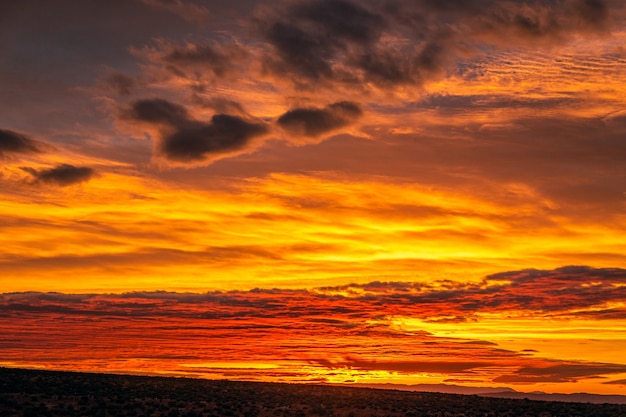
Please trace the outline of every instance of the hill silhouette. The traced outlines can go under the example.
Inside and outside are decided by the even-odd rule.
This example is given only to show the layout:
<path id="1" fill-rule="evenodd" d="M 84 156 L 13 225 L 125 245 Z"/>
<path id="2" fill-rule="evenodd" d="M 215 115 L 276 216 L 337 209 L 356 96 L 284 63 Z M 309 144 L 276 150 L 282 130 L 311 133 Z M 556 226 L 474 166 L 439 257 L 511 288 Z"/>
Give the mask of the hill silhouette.
<path id="1" fill-rule="evenodd" d="M 63 416 L 126 417 L 146 416 L 163 417 L 253 417 L 298 417 L 321 416 L 358 417 L 372 416 L 445 417 L 520 417 L 538 416 L 545 417 L 567 416 L 626 417 L 626 405 L 535 401 L 527 399 L 505 399 L 466 395 L 415 392 L 302 384 L 287 384 L 164 377 L 154 377 L 0 368 L 0 414 L 4 417 L 50 417 Z"/>

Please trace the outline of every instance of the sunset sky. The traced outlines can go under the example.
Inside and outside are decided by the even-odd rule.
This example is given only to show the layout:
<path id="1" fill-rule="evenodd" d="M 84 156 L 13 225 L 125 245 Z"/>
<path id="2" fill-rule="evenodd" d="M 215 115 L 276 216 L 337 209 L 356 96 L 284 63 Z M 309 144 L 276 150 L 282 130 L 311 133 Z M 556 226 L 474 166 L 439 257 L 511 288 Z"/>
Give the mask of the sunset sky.
<path id="1" fill-rule="evenodd" d="M 0 1 L 0 365 L 289 382 L 436 384 L 509 387 L 520 391 L 626 393 L 626 6 L 622 0 L 303 0 L 266 2 L 250 0 L 18 0 Z"/>

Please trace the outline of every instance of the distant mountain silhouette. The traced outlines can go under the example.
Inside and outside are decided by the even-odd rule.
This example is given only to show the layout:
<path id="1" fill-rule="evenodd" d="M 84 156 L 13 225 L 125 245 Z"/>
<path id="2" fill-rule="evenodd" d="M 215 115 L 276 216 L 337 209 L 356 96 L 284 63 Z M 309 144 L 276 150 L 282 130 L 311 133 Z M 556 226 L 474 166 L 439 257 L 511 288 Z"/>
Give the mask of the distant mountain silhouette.
<path id="1" fill-rule="evenodd" d="M 518 393 L 514 390 L 506 387 L 471 387 L 448 384 L 398 384 L 388 383 L 386 384 L 361 384 L 353 385 L 345 384 L 345 386 L 355 386 L 371 388 L 408 391 L 426 392 L 445 393 L 455 394 L 476 395 L 500 393 Z"/>
<path id="2" fill-rule="evenodd" d="M 476 395 L 486 397 L 512 399 L 526 399 L 542 401 L 551 401 L 574 402 L 600 404 L 604 403 L 621 404 L 626 404 L 626 395 L 609 395 L 582 393 L 564 394 L 555 393 L 535 392 L 529 393 L 519 392 L 507 387 L 471 387 L 448 384 L 390 384 L 356 384 L 360 387 L 419 392 Z M 353 384 L 339 384 L 345 386 L 356 386 Z"/>
<path id="3" fill-rule="evenodd" d="M 608 395 L 581 393 L 563 394 L 547 393 L 539 392 L 527 393 L 512 391 L 514 392 L 506 392 L 484 393 L 479 395 L 486 397 L 516 399 L 522 399 L 526 398 L 531 400 L 548 401 L 574 402 L 600 404 L 606 403 L 619 404 L 626 404 L 626 396 L 622 395 Z"/>

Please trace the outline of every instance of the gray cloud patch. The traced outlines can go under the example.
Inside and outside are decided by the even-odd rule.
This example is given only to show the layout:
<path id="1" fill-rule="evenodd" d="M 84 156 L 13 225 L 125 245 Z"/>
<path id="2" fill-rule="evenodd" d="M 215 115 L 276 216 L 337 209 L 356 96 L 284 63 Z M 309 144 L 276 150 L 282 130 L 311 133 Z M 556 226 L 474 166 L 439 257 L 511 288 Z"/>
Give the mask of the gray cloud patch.
<path id="1" fill-rule="evenodd" d="M 0 157 L 2 157 L 6 154 L 11 153 L 31 153 L 40 152 L 40 144 L 36 141 L 23 134 L 8 130 L 0 129 Z"/>
<path id="2" fill-rule="evenodd" d="M 355 122 L 362 114 L 360 107 L 356 104 L 351 102 L 341 101 L 327 106 L 323 108 L 297 108 L 289 111 L 279 117 L 277 121 L 278 125 L 293 135 L 303 135 L 309 137 L 317 137 L 349 125 Z"/>
<path id="3" fill-rule="evenodd" d="M 268 129 L 264 123 L 248 121 L 241 117 L 224 114 L 215 114 L 209 122 L 195 120 L 188 113 L 184 106 L 161 99 L 137 100 L 128 110 L 123 113 L 124 117 L 136 120 L 158 125 L 160 129 L 160 139 L 157 145 L 157 151 L 171 161 L 188 163 L 206 160 L 212 156 L 227 153 L 244 149 L 252 139 L 267 133 Z"/>
<path id="4" fill-rule="evenodd" d="M 86 167 L 78 167 L 67 164 L 62 164 L 53 168 L 40 170 L 36 170 L 32 168 L 22 168 L 33 176 L 37 182 L 53 184 L 61 186 L 67 186 L 87 181 L 91 179 L 94 176 L 95 172 L 92 168 Z"/>

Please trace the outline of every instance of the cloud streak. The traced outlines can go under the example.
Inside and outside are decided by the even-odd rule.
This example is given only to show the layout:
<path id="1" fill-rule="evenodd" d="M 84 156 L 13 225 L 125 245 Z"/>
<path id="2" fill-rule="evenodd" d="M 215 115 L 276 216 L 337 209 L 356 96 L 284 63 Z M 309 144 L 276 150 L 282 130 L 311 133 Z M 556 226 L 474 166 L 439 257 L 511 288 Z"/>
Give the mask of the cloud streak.
<path id="1" fill-rule="evenodd" d="M 22 169 L 32 175 L 37 183 L 43 183 L 61 186 L 67 186 L 89 181 L 91 179 L 95 176 L 95 170 L 89 167 L 79 167 L 68 164 L 62 164 L 52 168 L 38 170 L 31 168 L 24 168 Z"/>

